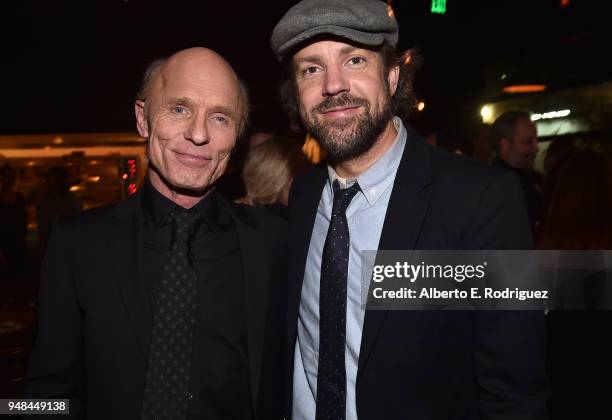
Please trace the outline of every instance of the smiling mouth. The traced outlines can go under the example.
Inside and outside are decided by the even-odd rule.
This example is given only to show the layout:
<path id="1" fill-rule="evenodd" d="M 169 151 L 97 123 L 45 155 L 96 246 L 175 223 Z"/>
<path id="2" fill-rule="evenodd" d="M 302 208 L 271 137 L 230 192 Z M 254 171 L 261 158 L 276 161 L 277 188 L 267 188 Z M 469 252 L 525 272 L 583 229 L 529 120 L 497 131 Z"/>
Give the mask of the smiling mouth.
<path id="1" fill-rule="evenodd" d="M 177 160 L 182 164 L 189 167 L 196 168 L 201 168 L 206 166 L 212 159 L 207 157 L 191 154 L 178 152 L 174 151 Z"/>
<path id="2" fill-rule="evenodd" d="M 323 112 L 321 113 L 326 116 L 335 118 L 338 117 L 345 117 L 353 114 L 358 110 L 359 106 L 350 106 L 346 107 L 339 107 L 330 109 Z"/>

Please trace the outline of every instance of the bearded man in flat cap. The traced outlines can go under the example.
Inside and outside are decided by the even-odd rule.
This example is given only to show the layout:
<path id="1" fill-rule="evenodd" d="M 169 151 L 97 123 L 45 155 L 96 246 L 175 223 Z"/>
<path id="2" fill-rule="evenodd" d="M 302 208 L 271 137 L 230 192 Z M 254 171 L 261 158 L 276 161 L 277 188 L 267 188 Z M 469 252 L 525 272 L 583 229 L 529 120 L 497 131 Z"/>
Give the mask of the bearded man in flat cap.
<path id="1" fill-rule="evenodd" d="M 328 165 L 295 180 L 290 198 L 290 277 L 288 303 L 288 388 L 293 391 L 287 407 L 294 420 L 467 419 L 538 419 L 546 417 L 545 402 L 549 390 L 545 372 L 544 314 L 540 312 L 392 311 L 361 309 L 361 250 L 529 249 L 533 244 L 520 186 L 511 173 L 451 155 L 426 144 L 408 125 L 405 117 L 414 102 L 412 83 L 415 61 L 396 53 L 399 26 L 385 2 L 372 0 L 303 0 L 290 9 L 275 27 L 270 44 L 287 71 L 282 90 L 285 104 L 328 153 Z"/>
<path id="2" fill-rule="evenodd" d="M 215 182 L 224 171 L 231 153 L 245 125 L 248 113 L 248 100 L 242 84 L 227 61 L 210 49 L 191 47 L 150 65 L 135 104 L 137 130 L 148 142 L 149 167 L 146 182 L 138 192 L 116 204 L 90 211 L 54 225 L 42 271 L 38 336 L 32 352 L 24 395 L 39 398 L 70 398 L 70 418 L 102 419 L 155 419 L 268 420 L 282 417 L 281 357 L 282 323 L 280 319 L 284 273 L 282 266 L 285 233 L 284 222 L 260 209 L 238 206 L 215 191 Z"/>

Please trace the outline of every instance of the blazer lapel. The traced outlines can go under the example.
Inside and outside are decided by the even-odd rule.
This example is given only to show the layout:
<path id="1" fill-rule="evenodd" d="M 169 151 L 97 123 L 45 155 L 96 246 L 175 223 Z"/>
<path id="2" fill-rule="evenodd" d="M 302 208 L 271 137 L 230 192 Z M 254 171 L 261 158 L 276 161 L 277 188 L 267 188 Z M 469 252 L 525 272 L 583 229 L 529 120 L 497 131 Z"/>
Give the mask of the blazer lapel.
<path id="1" fill-rule="evenodd" d="M 328 178 L 326 167 L 319 167 L 310 175 L 313 179 L 302 179 L 304 187 L 299 196 L 295 197 L 291 205 L 289 220 L 291 254 L 288 293 L 288 345 L 290 361 L 289 366 L 292 366 L 293 349 L 297 332 L 297 321 L 299 310 L 299 306 L 307 256 L 318 207 L 325 183 Z"/>
<path id="2" fill-rule="evenodd" d="M 115 221 L 109 232 L 108 244 L 114 271 L 114 280 L 121 292 L 127 315 L 140 344 L 144 357 L 148 359 L 152 328 L 152 317 L 146 280 L 142 277 L 140 268 L 143 261 L 143 253 L 141 223 L 141 207 L 140 192 L 117 204 L 113 214 Z"/>
<path id="3" fill-rule="evenodd" d="M 257 407 L 263 355 L 263 351 L 269 290 L 269 280 L 270 276 L 268 262 L 269 258 L 267 252 L 258 244 L 262 243 L 259 238 L 261 231 L 256 230 L 252 220 L 248 218 L 246 213 L 241 212 L 234 204 L 219 194 L 220 198 L 230 211 L 237 233 L 240 247 L 246 298 L 247 332 L 247 340 L 252 399 L 253 407 Z"/>
<path id="4" fill-rule="evenodd" d="M 321 165 L 295 182 L 290 201 L 289 216 L 289 241 L 290 250 L 289 273 L 287 297 L 287 342 L 285 352 L 287 358 L 285 362 L 286 370 L 286 410 L 290 414 L 292 403 L 292 387 L 294 352 L 297 333 L 297 326 L 301 293 L 308 251 L 318 207 L 325 183 L 328 178 L 326 168 Z M 299 183 L 301 188 L 295 187 Z"/>
<path id="5" fill-rule="evenodd" d="M 379 244 L 379 250 L 409 250 L 415 247 L 429 206 L 423 190 L 431 183 L 430 163 L 428 147 L 413 130 L 406 126 L 407 134 L 407 141 L 397 173 L 387 210 Z M 359 361 L 359 371 L 366 364 L 388 312 L 384 310 L 372 310 L 365 313 Z"/>

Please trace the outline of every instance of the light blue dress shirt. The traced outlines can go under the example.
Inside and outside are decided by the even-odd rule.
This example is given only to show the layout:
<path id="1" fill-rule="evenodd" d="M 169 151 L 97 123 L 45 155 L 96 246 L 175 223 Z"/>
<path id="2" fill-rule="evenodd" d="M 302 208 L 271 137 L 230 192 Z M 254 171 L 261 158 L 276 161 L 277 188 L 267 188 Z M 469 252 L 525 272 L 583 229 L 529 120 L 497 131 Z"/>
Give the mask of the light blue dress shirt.
<path id="1" fill-rule="evenodd" d="M 361 250 L 377 250 L 387 209 L 396 174 L 406 142 L 406 131 L 401 120 L 396 116 L 393 121 L 398 134 L 391 148 L 357 179 L 361 189 L 349 206 L 346 213 L 349 228 L 350 242 L 347 288 L 346 343 L 345 357 L 347 382 L 346 393 L 346 420 L 357 420 L 355 388 L 362 331 L 365 312 L 361 306 Z M 332 184 L 335 179 L 339 180 L 341 187 L 349 185 L 355 180 L 342 180 L 332 168 L 328 167 L 329 178 L 325 185 L 319 204 L 309 247 L 301 294 L 295 350 L 293 382 L 293 401 L 292 420 L 314 420 L 316 412 L 316 395 L 319 341 L 319 298 L 320 272 L 322 253 L 330 221 L 333 201 L 333 193 Z"/>

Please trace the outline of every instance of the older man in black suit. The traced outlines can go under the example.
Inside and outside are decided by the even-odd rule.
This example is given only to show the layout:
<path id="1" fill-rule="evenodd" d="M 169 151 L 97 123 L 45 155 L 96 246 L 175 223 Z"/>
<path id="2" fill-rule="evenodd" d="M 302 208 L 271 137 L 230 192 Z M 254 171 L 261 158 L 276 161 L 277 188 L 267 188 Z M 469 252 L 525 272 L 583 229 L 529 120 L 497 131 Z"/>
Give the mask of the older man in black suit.
<path id="1" fill-rule="evenodd" d="M 71 398 L 71 417 L 94 419 L 273 419 L 281 417 L 281 320 L 283 223 L 263 210 L 242 208 L 223 198 L 214 190 L 214 183 L 223 172 L 236 141 L 246 121 L 248 106 L 246 94 L 234 71 L 222 57 L 207 48 L 191 48 L 151 65 L 135 107 L 138 132 L 148 139 L 149 172 L 144 188 L 121 203 L 87 212 L 78 217 L 58 223 L 53 229 L 42 271 L 38 336 L 33 350 L 24 392 L 28 397 Z"/>
<path id="2" fill-rule="evenodd" d="M 524 249 L 531 247 L 531 235 L 519 185 L 512 173 L 472 162 L 427 145 L 401 117 L 414 101 L 412 91 L 415 57 L 395 53 L 399 28 L 386 2 L 371 0 L 303 0 L 289 10 L 274 29 L 271 45 L 286 69 L 287 79 L 282 90 L 286 104 L 328 152 L 328 165 L 295 180 L 290 199 L 290 277 L 288 307 L 288 388 L 294 390 L 287 409 L 295 420 L 348 420 L 543 419 L 548 388 L 544 370 L 544 314 L 540 312 L 385 311 L 361 310 L 361 250 L 401 250 Z"/>

